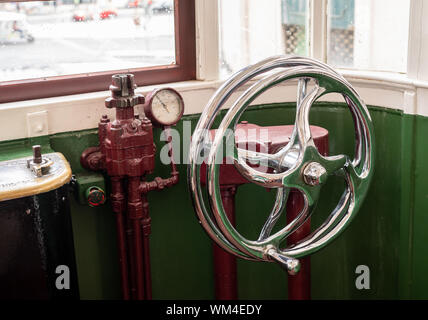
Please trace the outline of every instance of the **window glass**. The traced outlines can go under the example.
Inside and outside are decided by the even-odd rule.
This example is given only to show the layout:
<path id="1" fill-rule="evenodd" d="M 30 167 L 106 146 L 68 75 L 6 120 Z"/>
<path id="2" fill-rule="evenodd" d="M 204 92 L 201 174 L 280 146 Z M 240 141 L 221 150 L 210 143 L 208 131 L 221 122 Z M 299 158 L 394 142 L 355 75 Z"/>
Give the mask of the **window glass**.
<path id="1" fill-rule="evenodd" d="M 308 9 L 306 0 L 271 0 L 267 1 L 253 0 L 220 0 L 219 4 L 220 62 L 220 76 L 223 78 L 247 65 L 257 62 L 272 55 L 281 54 L 290 54 L 307 55 L 307 51 Z"/>
<path id="2" fill-rule="evenodd" d="M 406 72 L 407 56 L 410 0 L 329 0 L 328 21 L 327 62 L 336 67 L 352 68 L 369 70 L 384 71 Z"/>
<path id="3" fill-rule="evenodd" d="M 60 0 L 56 1 L 37 1 L 0 4 L 0 80 L 4 81 L 105 71 L 145 67 L 175 63 L 175 49 L 173 0 Z"/>

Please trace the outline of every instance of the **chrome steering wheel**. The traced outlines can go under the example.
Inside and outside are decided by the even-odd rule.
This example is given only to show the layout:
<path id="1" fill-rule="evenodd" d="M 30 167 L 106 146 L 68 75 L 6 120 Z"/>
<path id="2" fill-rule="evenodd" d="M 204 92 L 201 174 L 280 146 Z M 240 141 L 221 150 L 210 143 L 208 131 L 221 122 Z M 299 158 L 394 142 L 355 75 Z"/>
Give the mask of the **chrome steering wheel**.
<path id="1" fill-rule="evenodd" d="M 238 71 L 221 86 L 209 101 L 202 114 L 192 137 L 190 149 L 188 171 L 188 183 L 197 217 L 211 239 L 228 252 L 245 259 L 263 261 L 277 261 L 291 274 L 297 273 L 301 267 L 298 258 L 314 253 L 324 247 L 337 237 L 350 223 L 360 208 L 365 197 L 373 174 L 374 162 L 374 135 L 372 121 L 367 108 L 356 92 L 344 77 L 325 64 L 309 58 L 276 56 L 267 59 Z M 235 137 L 235 129 L 241 115 L 258 96 L 270 88 L 287 80 L 298 80 L 298 87 L 295 124 L 289 143 L 273 154 L 242 149 L 236 146 Z M 219 169 L 224 157 L 231 160 L 238 171 L 249 181 L 267 188 L 275 188 L 277 192 L 274 206 L 263 227 L 257 240 L 250 240 L 241 235 L 230 222 L 222 204 L 219 181 Z M 322 96 L 329 93 L 339 93 L 344 97 L 353 117 L 356 138 L 354 159 L 350 159 L 347 155 L 322 156 L 315 146 L 311 133 L 309 122 L 309 114 L 312 104 Z M 304 239 L 293 245 L 281 247 L 282 242 L 302 225 L 311 215 L 319 198 L 321 188 L 329 176 L 334 174 L 343 177 L 346 187 L 337 205 L 323 224 Z M 284 210 L 291 187 L 303 193 L 304 203 L 303 209 L 296 218 L 276 233 L 271 234 L 273 227 Z M 256 76 L 260 76 L 233 103 L 216 131 L 214 138 L 210 139 L 210 130 L 217 115 L 233 93 Z M 200 178 L 200 166 L 204 160 L 207 165 L 207 182 L 208 206 L 205 201 Z M 269 171 L 254 168 L 254 164 L 268 167 Z"/>

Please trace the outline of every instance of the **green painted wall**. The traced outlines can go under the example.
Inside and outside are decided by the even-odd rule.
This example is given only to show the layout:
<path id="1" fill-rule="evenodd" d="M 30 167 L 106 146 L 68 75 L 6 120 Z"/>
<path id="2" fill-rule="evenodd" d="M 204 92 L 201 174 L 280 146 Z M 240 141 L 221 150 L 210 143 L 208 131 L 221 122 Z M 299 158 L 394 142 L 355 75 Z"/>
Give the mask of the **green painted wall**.
<path id="1" fill-rule="evenodd" d="M 312 297 L 322 299 L 363 299 L 428 298 L 428 277 L 425 271 L 428 267 L 427 249 L 428 239 L 428 191 L 426 184 L 428 169 L 425 164 L 428 158 L 425 140 L 428 135 L 428 118 L 405 115 L 398 111 L 374 107 L 370 107 L 376 134 L 376 167 L 371 189 L 363 207 L 349 228 L 331 245 L 312 256 Z M 154 299 L 213 299 L 213 287 L 211 242 L 197 222 L 187 190 L 186 179 L 186 164 L 178 165 L 180 173 L 180 184 L 170 189 L 149 194 L 152 223 L 151 250 L 152 261 L 153 295 Z M 114 299 L 120 297 L 114 218 L 108 203 L 103 207 L 95 209 L 72 202 L 72 214 L 81 298 L 86 299 Z M 87 147 L 97 144 L 96 130 L 87 130 L 81 132 L 63 133 L 31 140 L 26 139 L 0 143 L 0 160 L 29 154 L 31 145 L 40 142 L 47 148 L 63 153 L 70 162 L 74 173 L 78 175 L 86 174 L 79 164 L 80 153 Z M 287 297 L 287 278 L 284 272 L 275 264 L 238 260 L 239 296 L 243 299 L 282 299 Z M 310 123 L 328 128 L 330 135 L 330 154 L 346 153 L 352 156 L 354 143 L 353 123 L 349 112 L 342 104 L 318 103 L 312 107 Z M 255 185 L 243 185 L 237 193 L 237 225 L 244 235 L 252 236 L 258 232 L 273 203 L 274 192 L 268 192 Z M 241 118 L 260 125 L 293 124 L 295 109 L 291 103 L 251 107 Z M 343 189 L 343 182 L 332 177 L 323 189 L 322 199 L 312 219 L 312 226 L 317 227 L 335 206 Z M 355 267 L 361 264 L 369 266 L 371 273 L 371 289 L 359 291 L 355 287 Z M 169 173 L 169 167 L 162 165 L 158 158 L 155 175 L 166 177 Z M 176 128 L 182 132 L 184 121 L 189 120 L 195 128 L 198 115 L 185 116 Z M 160 130 L 155 130 L 158 150 L 164 145 L 159 140 Z M 188 156 L 181 154 L 182 159 Z"/>

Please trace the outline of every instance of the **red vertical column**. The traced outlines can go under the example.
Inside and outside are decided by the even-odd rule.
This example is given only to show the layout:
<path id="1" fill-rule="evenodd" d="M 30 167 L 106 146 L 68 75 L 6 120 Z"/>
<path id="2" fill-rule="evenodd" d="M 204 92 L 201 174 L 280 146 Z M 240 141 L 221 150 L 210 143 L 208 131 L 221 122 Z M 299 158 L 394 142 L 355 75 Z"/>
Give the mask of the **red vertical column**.
<path id="1" fill-rule="evenodd" d="M 152 300 L 152 295 L 151 272 L 150 249 L 150 241 L 149 237 L 151 232 L 151 219 L 149 213 L 149 205 L 146 194 L 142 194 L 143 208 L 143 218 L 141 221 L 141 225 L 143 233 L 143 255 L 144 267 L 145 289 L 145 300 Z"/>
<path id="2" fill-rule="evenodd" d="M 133 234 L 133 248 L 132 246 L 135 268 L 136 294 L 134 298 L 138 300 L 144 300 L 145 298 L 144 258 L 143 253 L 143 243 L 141 223 L 143 216 L 143 204 L 140 195 L 139 189 L 140 177 L 129 177 L 128 182 L 128 211 L 130 223 Z"/>
<path id="3" fill-rule="evenodd" d="M 311 299 L 311 289 L 310 256 L 300 259 L 301 267 L 299 273 L 293 276 L 288 275 L 288 300 L 307 300 Z M 295 219 L 304 206 L 304 199 L 302 194 L 296 190 L 291 190 L 287 203 L 286 209 L 287 219 L 287 223 L 288 223 Z M 287 245 L 294 244 L 300 241 L 311 233 L 311 224 L 309 218 L 304 224 L 287 238 Z M 328 155 L 328 134 L 323 134 L 319 133 L 312 128 L 312 134 L 315 136 L 314 141 L 317 148 L 320 154 L 326 156 Z"/>
<path id="4" fill-rule="evenodd" d="M 218 300 L 237 300 L 237 275 L 236 258 L 214 243 L 213 246 L 214 263 L 215 285 L 215 295 Z M 223 203 L 223 206 L 231 223 L 235 226 L 235 200 L 236 186 L 221 186 L 221 195 Z"/>
<path id="5" fill-rule="evenodd" d="M 126 209 L 124 192 L 121 178 L 116 176 L 111 177 L 112 190 L 111 195 L 113 211 L 115 212 L 116 218 L 117 235 L 118 241 L 119 259 L 119 263 L 121 275 L 122 296 L 124 300 L 129 300 L 130 298 L 129 276 L 128 271 L 127 250 L 126 246 L 125 225 L 124 221 L 125 217 L 125 209 Z"/>
<path id="6" fill-rule="evenodd" d="M 288 300 L 308 300 L 311 298 L 310 267 L 310 257 L 306 257 L 300 260 L 301 268 L 297 274 L 293 276 L 289 275 L 288 278 Z M 286 206 L 287 224 L 297 217 L 304 205 L 303 195 L 298 190 L 291 190 Z M 304 224 L 287 238 L 287 245 L 294 244 L 305 237 L 310 234 L 311 231 L 310 218 Z"/>

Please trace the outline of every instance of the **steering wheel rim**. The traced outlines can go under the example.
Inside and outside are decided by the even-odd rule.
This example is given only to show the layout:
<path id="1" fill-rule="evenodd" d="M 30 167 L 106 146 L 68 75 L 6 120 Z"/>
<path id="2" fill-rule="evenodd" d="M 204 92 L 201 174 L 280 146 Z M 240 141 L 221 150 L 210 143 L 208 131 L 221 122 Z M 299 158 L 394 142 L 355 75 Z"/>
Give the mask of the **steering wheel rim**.
<path id="1" fill-rule="evenodd" d="M 262 61 L 239 71 L 221 86 L 208 103 L 201 116 L 193 135 L 189 155 L 188 182 L 193 202 L 199 221 L 212 239 L 225 250 L 239 257 L 250 260 L 277 261 L 292 274 L 298 272 L 299 264 L 297 259 L 319 250 L 335 239 L 350 223 L 359 209 L 368 189 L 373 172 L 374 160 L 374 135 L 372 121 L 367 108 L 350 84 L 339 74 L 327 65 L 309 58 L 276 56 Z M 257 96 L 276 85 L 295 78 L 299 79 L 295 125 L 290 142 L 273 155 L 254 152 L 248 152 L 236 147 L 234 131 L 241 115 Z M 219 179 L 219 167 L 222 160 L 218 161 L 223 137 L 226 137 L 226 156 L 231 159 L 239 172 L 251 182 L 270 188 L 278 189 L 274 207 L 260 234 L 259 239 L 255 241 L 246 239 L 232 226 L 224 210 L 220 194 Z M 313 142 L 309 125 L 309 112 L 313 103 L 322 96 L 333 92 L 342 93 L 353 117 L 356 136 L 355 156 L 352 161 L 345 155 L 325 157 L 319 154 Z M 280 248 L 281 243 L 289 235 L 300 227 L 313 212 L 322 186 L 321 177 L 325 180 L 330 174 L 337 174 L 343 177 L 346 183 L 345 190 L 337 206 L 323 224 L 307 237 L 296 244 L 285 248 Z M 296 188 L 303 193 L 305 206 L 297 218 L 273 235 L 270 232 L 284 209 L 289 188 Z M 220 109 L 235 90 L 256 76 L 275 69 L 281 69 L 269 74 L 257 81 L 242 94 L 229 109 L 217 130 L 212 143 L 208 139 L 208 133 Z M 199 174 L 199 166 L 207 154 L 207 187 L 209 198 L 209 206 L 205 206 Z M 247 160 L 262 160 L 277 171 L 273 173 L 263 173 L 248 165 Z M 315 82 L 315 88 L 307 93 L 307 85 L 312 78 Z M 307 177 L 318 176 L 319 183 L 315 184 Z"/>

